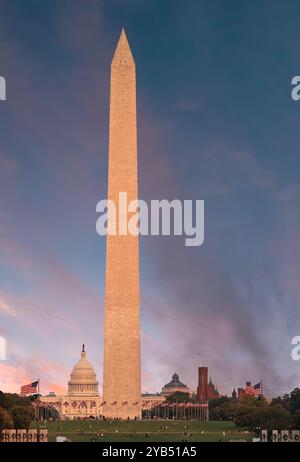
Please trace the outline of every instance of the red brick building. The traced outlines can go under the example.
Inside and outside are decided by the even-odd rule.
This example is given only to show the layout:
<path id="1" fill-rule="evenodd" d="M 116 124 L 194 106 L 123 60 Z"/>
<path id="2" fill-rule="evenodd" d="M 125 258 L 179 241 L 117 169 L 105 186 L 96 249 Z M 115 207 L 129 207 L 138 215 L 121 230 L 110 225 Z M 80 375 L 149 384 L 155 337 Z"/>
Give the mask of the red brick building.
<path id="1" fill-rule="evenodd" d="M 199 367 L 198 370 L 198 378 L 197 397 L 197 401 L 200 402 L 204 402 L 208 400 L 208 368 L 206 367 Z"/>
<path id="2" fill-rule="evenodd" d="M 245 389 L 240 387 L 238 389 L 238 397 L 239 401 L 241 399 L 245 396 Z"/>
<path id="3" fill-rule="evenodd" d="M 207 394 L 208 400 L 215 399 L 221 398 L 220 397 L 220 395 L 217 389 L 213 383 L 212 382 L 211 377 L 207 388 Z"/>
<path id="4" fill-rule="evenodd" d="M 198 370 L 198 378 L 197 397 L 197 401 L 200 402 L 204 402 L 212 399 L 216 399 L 220 398 L 220 394 L 215 386 L 212 382 L 211 377 L 209 383 L 208 382 L 208 368 L 206 367 L 199 367 Z"/>

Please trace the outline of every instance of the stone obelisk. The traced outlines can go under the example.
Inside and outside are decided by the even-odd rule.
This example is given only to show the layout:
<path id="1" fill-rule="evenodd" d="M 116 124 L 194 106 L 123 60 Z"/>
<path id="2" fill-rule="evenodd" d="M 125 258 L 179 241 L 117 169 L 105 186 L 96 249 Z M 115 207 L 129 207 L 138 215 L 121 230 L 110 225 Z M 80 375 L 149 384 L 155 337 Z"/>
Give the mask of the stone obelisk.
<path id="1" fill-rule="evenodd" d="M 141 376 L 140 353 L 140 312 L 139 289 L 139 239 L 137 235 L 123 234 L 118 234 L 118 220 L 117 222 L 117 235 L 108 235 L 106 246 L 106 275 L 104 329 L 103 415 L 112 418 L 132 419 L 141 416 Z M 115 203 L 118 218 L 121 207 L 119 200 L 119 192 L 127 193 L 127 202 L 138 199 L 137 140 L 136 111 L 136 81 L 135 64 L 124 29 L 122 31 L 111 65 L 110 98 L 109 154 L 108 179 L 108 199 Z M 108 215 L 108 227 L 110 224 L 110 215 Z"/>

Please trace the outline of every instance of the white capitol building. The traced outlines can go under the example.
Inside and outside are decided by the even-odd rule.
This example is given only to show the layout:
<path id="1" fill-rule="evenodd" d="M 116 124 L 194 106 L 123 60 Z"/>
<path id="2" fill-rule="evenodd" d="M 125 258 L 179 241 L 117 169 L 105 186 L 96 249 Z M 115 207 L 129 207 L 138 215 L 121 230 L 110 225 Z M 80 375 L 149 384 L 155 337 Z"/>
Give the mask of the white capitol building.
<path id="1" fill-rule="evenodd" d="M 78 396 L 99 397 L 98 386 L 98 382 L 96 378 L 96 374 L 92 365 L 86 358 L 86 354 L 84 344 L 81 354 L 81 358 L 75 365 L 71 374 L 70 379 L 68 383 L 68 396 Z"/>
<path id="2" fill-rule="evenodd" d="M 64 395 L 57 396 L 53 393 L 40 398 L 40 407 L 41 415 L 48 416 L 57 417 L 58 413 L 60 420 L 69 419 L 69 420 L 81 418 L 97 418 L 103 415 L 102 409 L 103 403 L 102 398 L 99 393 L 97 377 L 93 365 L 87 359 L 87 355 L 83 344 L 80 360 L 75 365 L 71 373 L 68 385 L 68 392 Z M 155 395 L 144 395 L 141 399 L 141 405 L 142 409 L 151 409 L 152 405 L 157 405 L 165 401 L 165 397 L 157 394 Z M 126 407 L 126 403 L 119 402 L 111 403 L 118 408 Z M 55 410 L 57 414 L 55 416 L 53 412 L 43 412 L 43 408 L 47 408 L 50 410 Z"/>
<path id="3" fill-rule="evenodd" d="M 41 398 L 41 406 L 48 406 L 54 408 L 62 419 L 69 419 L 89 417 L 97 417 L 101 415 L 101 408 L 102 404 L 98 389 L 98 383 L 95 371 L 92 365 L 87 359 L 84 344 L 83 346 L 80 359 L 75 365 L 72 371 L 68 385 L 68 390 L 67 395 L 57 396 L 53 393 Z"/>

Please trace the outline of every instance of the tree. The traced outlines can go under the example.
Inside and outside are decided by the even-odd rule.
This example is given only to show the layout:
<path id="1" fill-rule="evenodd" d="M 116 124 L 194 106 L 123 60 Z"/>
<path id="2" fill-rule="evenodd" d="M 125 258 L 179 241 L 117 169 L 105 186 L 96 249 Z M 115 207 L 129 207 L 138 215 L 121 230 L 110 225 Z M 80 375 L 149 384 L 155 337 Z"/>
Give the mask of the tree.
<path id="1" fill-rule="evenodd" d="M 250 429 L 257 428 L 255 427 L 259 426 L 260 422 L 257 415 L 257 407 L 253 404 L 248 402 L 244 402 L 244 399 L 237 407 L 236 413 L 234 419 L 235 422 L 237 426 L 242 427 L 247 427 Z"/>
<path id="2" fill-rule="evenodd" d="M 293 415 L 294 414 L 300 410 L 300 389 L 298 388 L 297 388 L 291 392 L 290 396 L 289 409 Z"/>
<path id="3" fill-rule="evenodd" d="M 293 416 L 293 428 L 298 429 L 300 429 L 300 410 L 297 410 Z"/>
<path id="4" fill-rule="evenodd" d="M 176 392 L 166 397 L 166 402 L 168 403 L 181 402 L 190 402 L 194 401 L 190 397 L 188 393 L 180 392 Z"/>
<path id="5" fill-rule="evenodd" d="M 17 394 L 4 393 L 0 391 L 0 407 L 4 412 L 1 413 L 3 421 L 3 425 L 10 429 L 13 425 L 14 428 L 28 428 L 32 419 L 34 418 L 34 411 L 31 402 L 30 398 L 20 396 Z M 1 418 L 0 420 L 0 427 L 1 425 Z"/>
<path id="6" fill-rule="evenodd" d="M 210 411 L 209 413 L 211 421 L 212 420 L 219 420 L 228 421 L 233 420 L 236 415 L 237 407 L 236 403 L 229 400 L 226 400 L 228 401 L 222 403 L 218 406 L 214 406 Z"/>
<path id="7" fill-rule="evenodd" d="M 10 414 L 7 410 L 0 407 L 0 431 L 6 429 L 12 428 L 13 426 L 13 422 L 12 418 Z"/>
<path id="8" fill-rule="evenodd" d="M 25 406 L 26 407 L 30 406 L 31 402 L 30 398 L 20 396 L 17 394 L 4 393 L 0 391 L 0 406 L 4 408 L 9 410 L 13 407 L 17 405 Z"/>
<path id="9" fill-rule="evenodd" d="M 290 395 L 288 394 L 286 394 L 281 397 L 273 398 L 271 404 L 271 405 L 275 404 L 279 404 L 286 408 L 288 411 L 290 408 Z"/>
<path id="10" fill-rule="evenodd" d="M 235 401 L 231 398 L 225 397 L 222 397 L 218 398 L 209 400 L 209 407 L 210 411 L 216 407 L 218 407 L 225 403 L 233 402 Z"/>
<path id="11" fill-rule="evenodd" d="M 32 420 L 34 416 L 34 412 L 33 409 L 34 408 L 17 405 L 11 409 L 11 413 L 14 424 L 15 429 L 28 429 Z"/>
<path id="12" fill-rule="evenodd" d="M 288 429 L 292 423 L 291 414 L 285 407 L 280 404 L 272 404 L 274 405 L 265 406 L 261 409 L 259 417 L 260 418 L 261 426 L 268 429 Z"/>
<path id="13" fill-rule="evenodd" d="M 235 423 L 239 426 L 243 427 L 247 427 L 250 429 L 255 430 L 259 428 L 264 428 L 269 430 L 276 429 L 289 428 L 292 422 L 290 413 L 285 407 L 280 404 L 273 404 L 269 405 L 265 403 L 259 406 L 257 405 L 252 406 L 248 403 L 244 403 L 239 406 L 235 419 Z"/>

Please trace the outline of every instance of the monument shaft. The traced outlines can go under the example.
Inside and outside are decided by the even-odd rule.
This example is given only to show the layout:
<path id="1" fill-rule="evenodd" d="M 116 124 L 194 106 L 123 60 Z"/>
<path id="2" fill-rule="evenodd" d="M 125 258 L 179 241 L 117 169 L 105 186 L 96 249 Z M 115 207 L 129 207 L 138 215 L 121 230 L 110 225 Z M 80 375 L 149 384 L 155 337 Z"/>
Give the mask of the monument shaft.
<path id="1" fill-rule="evenodd" d="M 104 351 L 103 412 L 104 416 L 114 418 L 131 418 L 140 417 L 141 411 L 140 333 L 139 269 L 139 239 L 137 235 L 107 235 L 106 252 L 106 282 L 105 305 L 104 334 Z M 122 31 L 111 65 L 110 112 L 108 196 L 107 198 L 115 203 L 118 218 L 119 212 L 119 192 L 126 192 L 128 202 L 138 199 L 137 144 L 136 109 L 136 82 L 135 65 L 125 33 Z M 107 223 L 110 225 L 110 215 Z M 119 224 L 117 219 L 117 234 Z"/>

